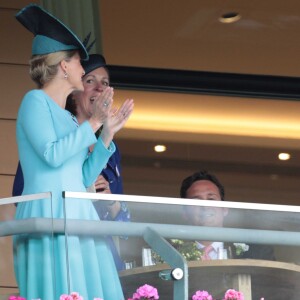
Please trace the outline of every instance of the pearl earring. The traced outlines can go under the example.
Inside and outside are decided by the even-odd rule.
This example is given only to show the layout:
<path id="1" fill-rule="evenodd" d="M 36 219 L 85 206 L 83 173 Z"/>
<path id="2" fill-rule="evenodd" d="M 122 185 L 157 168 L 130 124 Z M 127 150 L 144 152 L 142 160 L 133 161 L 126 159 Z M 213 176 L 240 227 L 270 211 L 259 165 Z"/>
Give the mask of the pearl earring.
<path id="1" fill-rule="evenodd" d="M 68 75 L 66 71 L 64 74 L 64 78 L 67 79 L 68 79 Z"/>

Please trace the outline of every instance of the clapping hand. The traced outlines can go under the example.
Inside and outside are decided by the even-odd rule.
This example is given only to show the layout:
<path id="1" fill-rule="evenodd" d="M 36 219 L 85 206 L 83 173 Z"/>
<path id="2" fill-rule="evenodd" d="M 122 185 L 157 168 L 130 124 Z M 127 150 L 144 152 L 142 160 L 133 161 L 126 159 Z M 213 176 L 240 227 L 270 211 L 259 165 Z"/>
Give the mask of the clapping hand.
<path id="1" fill-rule="evenodd" d="M 134 103 L 133 99 L 127 99 L 122 105 L 119 109 L 113 108 L 111 108 L 108 116 L 105 121 L 103 125 L 103 128 L 101 132 L 101 137 L 105 145 L 108 146 L 112 140 L 115 133 L 117 133 L 126 123 L 130 116 L 132 112 L 134 107 Z"/>
<path id="2" fill-rule="evenodd" d="M 99 96 L 94 100 L 93 109 L 93 113 L 89 121 L 91 125 L 95 132 L 102 126 L 111 113 L 112 106 L 113 102 L 113 97 L 114 93 L 113 88 L 109 87 L 108 87 L 101 93 L 99 93 Z"/>

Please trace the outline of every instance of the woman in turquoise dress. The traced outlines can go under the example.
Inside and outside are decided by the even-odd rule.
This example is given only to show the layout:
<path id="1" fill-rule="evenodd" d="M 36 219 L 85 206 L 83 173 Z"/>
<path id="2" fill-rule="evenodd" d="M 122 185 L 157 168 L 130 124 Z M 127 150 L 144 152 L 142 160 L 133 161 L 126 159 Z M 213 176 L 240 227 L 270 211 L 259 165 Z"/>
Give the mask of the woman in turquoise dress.
<path id="1" fill-rule="evenodd" d="M 39 218 L 64 218 L 64 200 L 61 191 L 70 191 L 85 192 L 87 187 L 93 183 L 115 150 L 115 146 L 112 141 L 114 134 L 124 126 L 133 109 L 133 100 L 126 100 L 118 110 L 112 109 L 113 97 L 113 88 L 108 88 L 94 99 L 94 112 L 90 119 L 84 122 L 79 126 L 74 117 L 64 109 L 67 96 L 77 90 L 83 90 L 82 77 L 84 72 L 79 60 L 88 58 L 86 50 L 80 41 L 64 24 L 36 5 L 31 5 L 26 7 L 17 14 L 17 19 L 35 35 L 32 52 L 33 56 L 30 63 L 31 78 L 37 83 L 39 88 L 28 92 L 23 98 L 17 117 L 17 141 L 20 161 L 24 176 L 24 186 L 23 195 L 47 192 L 52 192 L 52 198 L 19 203 L 16 210 L 16 219 Z M 62 295 L 76 290 L 85 300 L 97 298 L 120 300 L 124 299 L 118 276 L 110 250 L 102 238 L 98 238 L 69 235 L 57 234 L 45 234 L 37 235 L 23 234 L 14 237 L 14 257 L 16 277 L 21 295 L 29 299 L 56 300 Z M 65 205 L 67 219 L 100 220 L 91 201 L 83 199 L 67 199 Z M 97 140 L 94 133 L 103 125 L 101 136 Z M 94 145 L 94 150 L 90 155 L 88 151 L 90 145 Z"/>

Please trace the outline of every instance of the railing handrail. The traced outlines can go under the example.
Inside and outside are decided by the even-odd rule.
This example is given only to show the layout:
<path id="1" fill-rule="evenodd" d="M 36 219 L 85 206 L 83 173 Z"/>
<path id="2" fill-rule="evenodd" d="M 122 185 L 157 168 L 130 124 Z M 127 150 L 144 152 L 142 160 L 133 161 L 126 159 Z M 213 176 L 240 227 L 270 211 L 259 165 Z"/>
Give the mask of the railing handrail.
<path id="1" fill-rule="evenodd" d="M 147 203 L 160 204 L 196 206 L 217 207 L 250 210 L 261 210 L 281 212 L 291 212 L 295 213 L 300 212 L 300 206 L 290 205 L 273 204 L 255 203 L 243 202 L 221 201 L 202 200 L 186 199 L 170 197 L 145 196 L 139 195 L 131 195 L 109 194 L 63 191 L 62 193 L 64 198 L 72 198 L 85 199 L 95 201 L 99 200 L 108 201 L 112 200 L 130 202 Z M 52 192 L 41 193 L 10 197 L 0 199 L 0 206 L 3 205 L 18 203 L 23 202 L 48 198 L 52 197 Z"/>
<path id="2" fill-rule="evenodd" d="M 151 228 L 158 232 L 162 237 L 170 239 L 203 240 L 229 242 L 240 242 L 260 244 L 300 246 L 299 232 L 252 229 L 197 226 L 151 223 L 125 222 L 67 219 L 68 228 L 67 231 L 68 235 L 79 235 L 102 236 L 107 235 L 124 236 L 142 236 L 147 228 Z M 65 233 L 65 219 L 37 218 L 7 221 L 0 223 L 0 237 L 5 236 L 30 233 L 32 234 L 53 233 Z"/>
<path id="3" fill-rule="evenodd" d="M 195 201 L 195 199 L 164 197 L 151 196 L 133 195 L 107 194 L 95 193 L 79 192 L 63 191 L 63 198 L 69 198 L 88 199 L 94 201 L 100 200 L 109 201 L 114 200 L 119 201 L 132 202 L 145 203 L 177 205 L 200 206 L 213 207 L 228 208 L 250 210 L 260 210 L 282 212 L 300 212 L 300 206 L 274 204 L 254 203 L 242 202 L 222 201 L 200 200 Z"/>
<path id="4" fill-rule="evenodd" d="M 13 204 L 23 202 L 35 200 L 46 199 L 53 197 L 51 192 L 45 192 L 43 193 L 31 194 L 19 196 L 3 198 L 0 199 L 0 206 L 2 205 Z"/>

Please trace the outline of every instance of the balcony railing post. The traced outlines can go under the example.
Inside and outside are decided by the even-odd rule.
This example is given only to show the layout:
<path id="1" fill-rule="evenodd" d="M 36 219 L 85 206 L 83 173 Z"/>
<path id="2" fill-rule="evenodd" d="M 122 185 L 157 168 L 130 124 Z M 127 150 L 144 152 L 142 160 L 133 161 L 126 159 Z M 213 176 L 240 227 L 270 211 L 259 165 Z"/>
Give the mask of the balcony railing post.
<path id="1" fill-rule="evenodd" d="M 173 294 L 173 300 L 188 300 L 188 266 L 186 261 L 183 256 L 162 237 L 154 230 L 147 226 L 143 235 L 144 239 L 158 255 L 160 255 L 165 262 L 169 264 L 172 269 L 178 268 L 182 270 L 183 274 L 182 278 L 177 280 L 174 277 Z"/>

